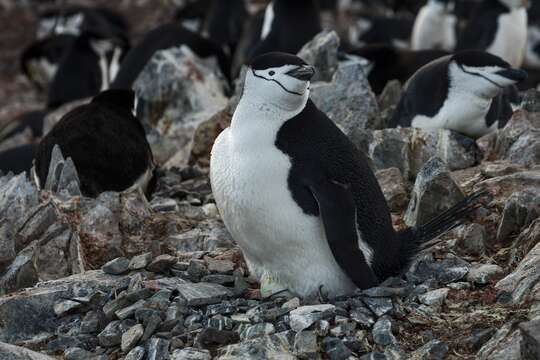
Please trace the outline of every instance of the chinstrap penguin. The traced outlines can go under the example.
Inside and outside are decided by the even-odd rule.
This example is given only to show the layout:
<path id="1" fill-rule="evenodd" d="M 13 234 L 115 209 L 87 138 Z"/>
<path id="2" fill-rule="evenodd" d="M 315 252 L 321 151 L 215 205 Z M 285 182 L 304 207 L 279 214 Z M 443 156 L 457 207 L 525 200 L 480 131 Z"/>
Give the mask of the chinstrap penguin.
<path id="1" fill-rule="evenodd" d="M 30 176 L 30 171 L 32 167 L 34 156 L 37 146 L 36 144 L 26 144 L 11 148 L 0 152 L 0 173 L 6 174 L 11 172 L 17 175 L 25 171 Z"/>
<path id="2" fill-rule="evenodd" d="M 132 91 L 124 90 L 109 90 L 99 94 L 88 104 L 80 106 L 66 114 L 41 141 L 37 150 L 35 164 L 35 177 L 40 188 L 44 186 L 48 173 L 52 149 L 57 144 L 65 157 L 71 157 L 77 170 L 81 185 L 81 191 L 85 196 L 94 197 L 105 191 L 122 191 L 134 186 L 139 186 L 144 190 L 148 192 L 152 183 L 154 168 L 153 156 L 142 125 L 132 112 L 134 105 L 134 95 Z"/>
<path id="3" fill-rule="evenodd" d="M 212 149 L 210 172 L 212 190 L 224 223 L 242 250 L 250 270 L 261 282 L 261 292 L 264 297 L 286 289 L 301 296 L 309 296 L 321 289 L 333 296 L 349 294 L 357 288 L 370 288 L 389 276 L 400 274 L 417 252 L 420 245 L 453 227 L 461 216 L 472 210 L 474 195 L 426 225 L 397 232 L 393 229 L 390 213 L 382 192 L 366 158 L 324 113 L 320 112 L 309 98 L 310 80 L 314 73 L 314 69 L 296 56 L 282 53 L 270 53 L 255 58 L 251 63 L 246 76 L 244 91 L 232 119 L 231 125 L 219 135 Z"/>
<path id="4" fill-rule="evenodd" d="M 418 70 L 408 81 L 397 108 L 393 116 L 390 127 L 444 128 L 456 131 L 473 138 L 478 138 L 505 125 L 512 113 L 510 103 L 497 98 L 505 93 L 505 89 L 525 79 L 528 75 L 524 71 L 512 68 L 509 64 L 496 56 L 482 51 L 465 51 L 453 55 L 449 55 L 433 61 Z"/>
<path id="5" fill-rule="evenodd" d="M 411 38 L 411 50 L 421 50 L 438 49 L 452 51 L 456 44 L 456 34 L 457 18 L 452 13 L 454 3 L 450 0 L 429 0 L 421 9 L 416 17 Z"/>
<path id="6" fill-rule="evenodd" d="M 456 48 L 457 51 L 466 50 L 483 50 L 500 57 L 514 67 L 522 67 L 527 44 L 527 9 L 526 11 L 527 0 L 483 0 L 474 13 L 463 32 L 460 34 Z"/>

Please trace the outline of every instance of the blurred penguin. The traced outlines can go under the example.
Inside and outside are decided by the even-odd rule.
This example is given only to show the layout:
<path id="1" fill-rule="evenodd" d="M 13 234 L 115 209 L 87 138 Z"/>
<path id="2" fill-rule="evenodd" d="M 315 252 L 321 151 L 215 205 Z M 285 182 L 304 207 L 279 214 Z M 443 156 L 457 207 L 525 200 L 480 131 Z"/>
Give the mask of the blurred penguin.
<path id="1" fill-rule="evenodd" d="M 416 17 L 412 33 L 411 44 L 411 50 L 418 50 L 441 49 L 448 51 L 452 51 L 456 44 L 456 33 L 457 19 L 452 13 L 454 6 L 453 0 L 429 0 L 421 9 Z"/>

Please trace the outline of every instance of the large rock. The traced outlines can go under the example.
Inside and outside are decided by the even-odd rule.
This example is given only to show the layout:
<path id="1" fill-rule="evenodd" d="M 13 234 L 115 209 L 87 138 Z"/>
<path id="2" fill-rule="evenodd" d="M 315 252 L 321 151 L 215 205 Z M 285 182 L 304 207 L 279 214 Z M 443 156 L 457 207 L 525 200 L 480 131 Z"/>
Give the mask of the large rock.
<path id="1" fill-rule="evenodd" d="M 479 190 L 484 189 L 488 190 L 492 193 L 496 193 L 500 198 L 507 198 L 512 194 L 518 191 L 534 190 L 534 191 L 540 188 L 540 170 L 531 170 L 529 171 L 521 171 L 506 175 L 494 177 L 475 184 L 475 190 Z"/>
<path id="2" fill-rule="evenodd" d="M 76 168 L 71 158 L 64 159 L 60 147 L 56 144 L 53 148 L 51 155 L 51 160 L 49 166 L 47 178 L 43 190 L 50 191 L 56 193 L 67 199 L 72 196 L 78 196 L 82 195 L 80 188 L 80 182 Z"/>
<path id="3" fill-rule="evenodd" d="M 118 288 L 127 287 L 131 279 L 129 276 L 114 276 L 105 274 L 101 271 L 87 271 L 86 273 L 74 275 L 63 279 L 40 283 L 36 287 L 15 293 L 8 297 L 0 298 L 0 340 L 10 343 L 32 339 L 36 335 L 44 333 L 54 333 L 59 326 L 70 320 L 57 317 L 54 312 L 54 306 L 57 302 L 76 297 L 88 296 L 98 291 L 107 293 Z"/>
<path id="4" fill-rule="evenodd" d="M 519 304 L 529 299 L 531 293 L 540 281 L 540 243 L 538 243 L 527 255 L 520 263 L 514 271 L 497 283 L 495 287 L 499 293 L 499 297 L 502 302 L 513 304 Z"/>
<path id="5" fill-rule="evenodd" d="M 383 127 L 378 112 L 378 107 L 376 99 L 370 88 L 367 78 L 363 70 L 361 62 L 357 59 L 351 59 L 339 63 L 338 69 L 331 82 L 316 82 L 311 84 L 311 98 L 318 108 L 323 112 L 341 128 L 348 136 L 352 137 L 355 131 L 366 129 L 379 129 Z"/>
<path id="6" fill-rule="evenodd" d="M 246 340 L 238 344 L 228 346 L 220 350 L 217 359 L 222 360 L 244 359 L 257 360 L 273 359 L 288 360 L 292 360 L 297 358 L 293 354 L 291 347 L 285 336 L 276 335 L 266 336 L 254 339 Z"/>
<path id="7" fill-rule="evenodd" d="M 532 359 L 535 357 L 530 357 L 526 355 L 525 344 L 524 338 L 522 332 L 516 328 L 514 323 L 511 322 L 504 325 L 479 351 L 476 356 L 477 359 L 484 360 L 502 360 L 513 359 L 520 360 Z"/>
<path id="8" fill-rule="evenodd" d="M 163 135 L 173 140 L 177 148 L 177 154 L 167 162 L 168 166 L 179 166 L 187 164 L 193 143 L 193 138 L 195 131 L 200 124 L 209 119 L 227 105 L 227 99 L 225 95 L 226 83 L 214 60 L 204 60 L 197 57 L 185 46 L 161 50 L 156 53 L 145 67 L 134 84 L 134 88 L 142 106 L 140 118 L 143 123 L 154 127 Z"/>
<path id="9" fill-rule="evenodd" d="M 320 81 L 324 81 L 328 82 L 332 81 L 334 75 L 338 67 L 338 49 L 340 42 L 338 35 L 335 31 L 324 31 L 317 35 L 301 49 L 297 55 L 307 63 L 315 67 L 316 71 L 314 76 L 311 81 L 313 82 Z"/>
<path id="10" fill-rule="evenodd" d="M 404 218 L 405 222 L 408 226 L 415 226 L 425 224 L 451 207 L 463 199 L 464 195 L 458 185 L 454 182 L 446 165 L 439 158 L 431 158 L 424 166 L 417 177 L 411 197 L 410 203 Z"/>
<path id="11" fill-rule="evenodd" d="M 385 198 L 391 211 L 398 212 L 402 210 L 407 206 L 409 199 L 409 194 L 408 183 L 404 179 L 399 169 L 397 168 L 388 168 L 376 172 L 376 176 Z"/>
<path id="12" fill-rule="evenodd" d="M 0 359 L 5 360 L 55 360 L 55 358 L 44 354 L 38 353 L 28 349 L 21 347 L 1 342 L 0 343 Z"/>
<path id="13" fill-rule="evenodd" d="M 499 242 L 503 242 L 512 236 L 519 234 L 523 228 L 529 226 L 534 220 L 540 216 L 540 191 L 537 189 L 530 189 L 513 193 L 507 201 L 506 201 L 502 216 L 497 232 L 497 239 Z"/>
<path id="14" fill-rule="evenodd" d="M 29 181 L 24 173 L 14 176 L 9 174 L 0 178 L 0 219 L 6 220 L 11 224 L 12 228 L 18 230 L 25 222 L 31 209 L 38 204 L 38 192 L 34 184 Z"/>

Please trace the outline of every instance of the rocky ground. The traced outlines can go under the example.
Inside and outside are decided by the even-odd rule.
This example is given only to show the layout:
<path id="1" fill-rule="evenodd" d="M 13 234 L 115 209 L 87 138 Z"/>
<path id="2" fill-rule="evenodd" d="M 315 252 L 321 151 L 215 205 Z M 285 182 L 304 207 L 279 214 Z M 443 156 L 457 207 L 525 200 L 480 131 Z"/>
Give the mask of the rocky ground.
<path id="1" fill-rule="evenodd" d="M 186 48 L 170 49 L 156 54 L 135 85 L 137 93 L 144 101 L 142 121 L 153 129 L 148 138 L 161 168 L 156 193 L 149 200 L 138 190 L 120 193 L 105 193 L 94 199 L 81 197 L 74 164 L 56 149 L 45 189 L 39 190 L 23 175 L 3 175 L 0 182 L 0 359 L 123 359 L 317 359 L 531 359 L 540 358 L 540 95 L 533 91 L 524 95 L 524 102 L 505 129 L 475 141 L 452 132 L 383 128 L 400 95 L 400 85 L 392 82 L 378 100 L 373 96 L 358 60 L 337 61 L 337 36 L 329 32 L 317 38 L 300 53 L 319 69 L 319 81 L 312 84 L 312 98 L 369 157 L 393 213 L 396 228 L 421 223 L 453 205 L 471 191 L 485 190 L 489 193 L 467 223 L 428 245 L 403 277 L 387 279 L 380 286 L 343 298 L 331 298 L 323 291 L 306 300 L 279 294 L 262 299 L 257 282 L 250 277 L 241 254 L 221 221 L 211 193 L 208 176 L 209 149 L 216 134 L 228 124 L 241 88 L 229 89 L 214 63 L 199 60 Z M 47 126 L 52 126 L 73 104 L 48 115 Z"/>

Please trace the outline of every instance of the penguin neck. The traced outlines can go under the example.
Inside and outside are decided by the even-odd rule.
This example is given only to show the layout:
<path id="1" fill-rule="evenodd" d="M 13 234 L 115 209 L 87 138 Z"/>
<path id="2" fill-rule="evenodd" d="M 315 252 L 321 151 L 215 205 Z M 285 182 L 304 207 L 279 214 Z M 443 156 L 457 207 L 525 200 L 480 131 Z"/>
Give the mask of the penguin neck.
<path id="1" fill-rule="evenodd" d="M 266 99 L 262 97 L 244 93 L 235 111 L 232 119 L 230 128 L 231 132 L 235 134 L 235 138 L 240 140 L 237 145 L 245 144 L 248 148 L 254 144 L 259 148 L 265 145 L 274 146 L 275 141 L 278 131 L 285 122 L 294 117 L 303 111 L 309 98 L 309 94 L 305 94 L 297 106 L 291 109 L 283 106 L 278 106 L 270 102 Z"/>

